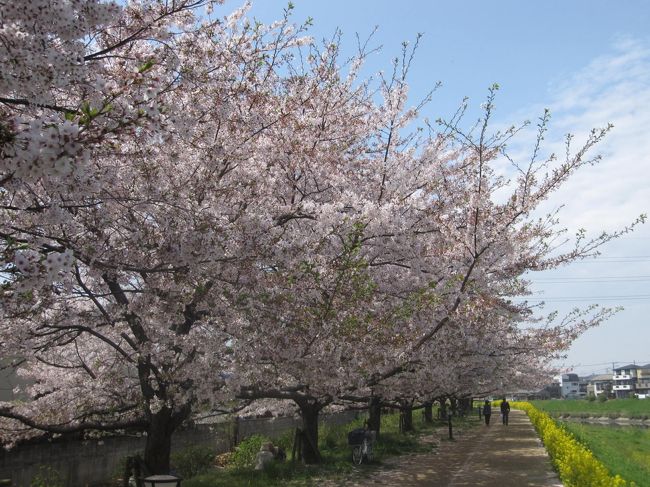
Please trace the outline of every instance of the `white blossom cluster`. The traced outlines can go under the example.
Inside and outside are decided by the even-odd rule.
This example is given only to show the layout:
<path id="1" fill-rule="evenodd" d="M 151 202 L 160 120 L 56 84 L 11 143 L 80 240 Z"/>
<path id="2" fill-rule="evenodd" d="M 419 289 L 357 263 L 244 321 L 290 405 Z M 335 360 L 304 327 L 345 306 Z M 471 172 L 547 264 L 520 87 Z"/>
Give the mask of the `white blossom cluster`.
<path id="1" fill-rule="evenodd" d="M 49 252 L 44 258 L 42 254 L 33 250 L 20 250 L 16 251 L 14 259 L 14 264 L 23 277 L 22 284 L 23 289 L 27 288 L 31 285 L 47 283 L 53 283 L 63 273 L 70 270 L 74 261 L 73 253 L 69 248 L 61 252 Z"/>
<path id="2" fill-rule="evenodd" d="M 0 96 L 22 97 L 29 98 L 29 102 L 48 103 L 52 101 L 52 88 L 63 88 L 80 77 L 84 69 L 85 43 L 83 39 L 100 26 L 110 23 L 117 15 L 120 9 L 116 2 L 95 0 L 31 0 L 26 2 L 10 0 L 0 0 L 0 36 L 2 47 L 0 51 Z"/>
<path id="3" fill-rule="evenodd" d="M 13 174 L 15 177 L 31 181 L 41 178 L 56 178 L 69 176 L 74 173 L 79 174 L 83 171 L 83 159 L 87 160 L 88 154 L 83 149 L 78 140 L 79 128 L 77 123 L 66 120 L 61 123 L 52 120 L 34 119 L 23 123 L 16 121 L 19 127 L 27 127 L 16 133 L 14 143 L 5 145 L 0 154 L 0 172 Z"/>

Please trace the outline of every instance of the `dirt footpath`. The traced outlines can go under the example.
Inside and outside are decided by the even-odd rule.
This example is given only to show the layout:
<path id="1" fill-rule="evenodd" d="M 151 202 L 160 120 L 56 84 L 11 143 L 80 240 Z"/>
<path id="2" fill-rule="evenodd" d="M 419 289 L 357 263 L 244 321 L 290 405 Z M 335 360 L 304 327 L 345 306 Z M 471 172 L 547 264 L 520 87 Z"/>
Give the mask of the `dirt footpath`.
<path id="1" fill-rule="evenodd" d="M 404 487 L 444 486 L 449 487 L 477 486 L 484 487 L 562 487 L 561 483 L 553 470 L 548 456 L 525 413 L 521 411 L 511 411 L 509 426 L 502 425 L 500 415 L 494 414 L 490 427 L 483 425 L 463 431 L 455 431 L 455 441 L 445 440 L 446 430 L 440 430 L 425 440 L 440 445 L 431 452 L 394 457 L 385 461 L 377 471 L 364 478 L 350 478 L 330 486 L 362 487 L 378 485 Z M 320 485 L 330 487 L 329 482 Z"/>

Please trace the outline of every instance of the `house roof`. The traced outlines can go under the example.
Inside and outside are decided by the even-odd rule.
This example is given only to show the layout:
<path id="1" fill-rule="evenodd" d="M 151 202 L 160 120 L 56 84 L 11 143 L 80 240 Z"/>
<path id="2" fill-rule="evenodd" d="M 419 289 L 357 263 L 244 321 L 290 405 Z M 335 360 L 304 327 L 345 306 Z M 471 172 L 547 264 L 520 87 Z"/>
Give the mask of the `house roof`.
<path id="1" fill-rule="evenodd" d="M 623 369 L 635 369 L 642 368 L 642 367 L 635 364 L 629 364 L 627 365 L 614 368 L 614 371 L 622 370 Z"/>
<path id="2" fill-rule="evenodd" d="M 601 381 L 611 381 L 612 379 L 612 375 L 610 374 L 600 374 L 596 375 L 593 375 L 589 377 L 585 378 L 590 382 Z"/>
<path id="3" fill-rule="evenodd" d="M 577 374 L 573 373 L 570 373 L 566 374 L 562 374 L 561 379 L 563 381 L 579 381 L 579 378 Z"/>

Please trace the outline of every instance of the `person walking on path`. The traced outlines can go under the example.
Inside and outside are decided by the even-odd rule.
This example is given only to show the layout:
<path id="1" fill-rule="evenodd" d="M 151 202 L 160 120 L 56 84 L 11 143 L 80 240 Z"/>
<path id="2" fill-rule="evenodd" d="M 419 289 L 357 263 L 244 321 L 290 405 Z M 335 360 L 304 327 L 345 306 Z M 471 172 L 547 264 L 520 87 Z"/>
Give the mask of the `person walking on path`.
<path id="1" fill-rule="evenodd" d="M 510 411 L 510 406 L 508 402 L 505 397 L 504 397 L 500 405 L 500 409 L 502 417 L 502 421 L 503 425 L 508 425 L 508 418 Z"/>
<path id="2" fill-rule="evenodd" d="M 491 411 L 491 406 L 489 401 L 487 400 L 486 399 L 483 408 L 483 415 L 485 419 L 485 423 L 488 427 L 490 423 Z"/>

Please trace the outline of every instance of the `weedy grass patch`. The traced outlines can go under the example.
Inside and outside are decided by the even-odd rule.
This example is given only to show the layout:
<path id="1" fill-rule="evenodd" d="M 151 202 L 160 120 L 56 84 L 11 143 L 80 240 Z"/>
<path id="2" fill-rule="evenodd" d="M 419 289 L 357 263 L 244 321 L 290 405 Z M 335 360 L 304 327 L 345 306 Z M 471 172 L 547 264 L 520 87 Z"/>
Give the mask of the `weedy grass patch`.
<path id="1" fill-rule="evenodd" d="M 608 417 L 612 419 L 620 417 L 642 419 L 646 419 L 650 418 L 650 399 L 611 399 L 604 401 L 590 401 L 582 399 L 576 399 L 572 400 L 558 400 L 530 401 L 531 404 L 538 409 L 546 412 L 553 416 L 560 416 L 565 415 L 577 417 L 585 417 L 585 415 L 596 417 Z"/>
<path id="2" fill-rule="evenodd" d="M 415 431 L 407 434 L 399 433 L 399 414 L 386 414 L 382 416 L 381 436 L 374 446 L 374 460 L 371 464 L 353 465 L 351 461 L 351 450 L 347 442 L 347 433 L 351 430 L 362 426 L 365 418 L 361 417 L 351 423 L 335 426 L 321 425 L 319 435 L 319 445 L 323 462 L 318 465 L 304 465 L 290 460 L 274 463 L 261 472 L 253 469 L 255 456 L 262 442 L 270 440 L 259 436 L 250 438 L 241 443 L 233 455 L 233 462 L 225 469 L 215 469 L 182 482 L 185 487 L 278 487 L 282 486 L 293 487 L 318 486 L 323 479 L 334 480 L 341 479 L 352 474 L 362 476 L 369 474 L 387 457 L 406 453 L 431 451 L 433 445 L 420 442 L 421 436 L 432 430 L 441 423 L 427 424 L 414 420 Z M 291 451 L 292 432 L 287 432 L 282 438 L 274 440 L 274 444 L 283 446 L 288 453 Z M 453 420 L 458 427 L 471 427 L 478 421 L 473 418 Z"/>
<path id="3" fill-rule="evenodd" d="M 650 429 L 635 427 L 614 427 L 606 425 L 594 425 L 574 423 L 563 423 L 564 427 L 579 441 L 589 448 L 594 454 L 610 471 L 636 483 L 638 487 L 650 487 Z"/>

